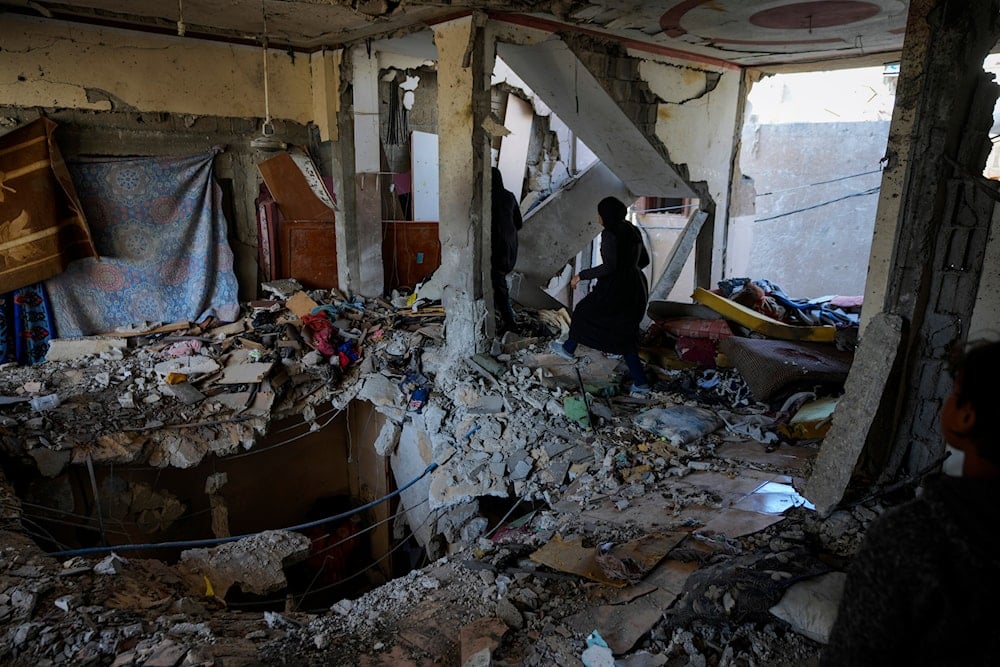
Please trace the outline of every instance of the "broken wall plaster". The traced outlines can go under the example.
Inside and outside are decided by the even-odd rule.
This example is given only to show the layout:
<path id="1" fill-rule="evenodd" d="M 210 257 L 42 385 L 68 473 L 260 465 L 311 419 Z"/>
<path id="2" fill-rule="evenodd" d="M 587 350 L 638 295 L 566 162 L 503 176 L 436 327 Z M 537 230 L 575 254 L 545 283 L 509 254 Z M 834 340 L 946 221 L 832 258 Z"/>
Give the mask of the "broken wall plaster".
<path id="1" fill-rule="evenodd" d="M 678 65 L 647 59 L 640 59 L 638 66 L 639 74 L 649 87 L 652 93 L 657 96 L 662 103 L 681 105 L 705 96 L 714 91 L 723 77 L 723 73 L 710 70 Z"/>
<path id="2" fill-rule="evenodd" d="M 116 108 L 208 115 L 260 118 L 264 115 L 263 76 L 260 49 L 198 41 L 78 24 L 71 25 L 8 14 L 0 24 L 0 43 L 4 44 L 4 57 L 0 62 L 0 81 L 12 81 L 0 86 L 5 102 L 16 106 L 101 110 Z M 312 89 L 308 58 L 293 63 L 281 52 L 270 54 L 268 64 L 272 116 L 306 123 L 312 118 Z M 98 93 L 88 100 L 87 90 Z M 45 63 L 45 70 L 38 69 L 40 61 Z"/>

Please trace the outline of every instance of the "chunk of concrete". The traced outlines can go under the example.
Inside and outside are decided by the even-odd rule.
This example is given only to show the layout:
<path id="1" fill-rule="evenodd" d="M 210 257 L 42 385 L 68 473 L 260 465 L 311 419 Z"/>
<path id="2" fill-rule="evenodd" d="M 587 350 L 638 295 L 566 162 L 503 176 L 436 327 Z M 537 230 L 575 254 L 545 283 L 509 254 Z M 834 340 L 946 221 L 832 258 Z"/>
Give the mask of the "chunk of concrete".
<path id="1" fill-rule="evenodd" d="M 86 356 L 108 352 L 114 349 L 127 349 L 127 341 L 121 338 L 87 337 L 81 338 L 59 338 L 51 340 L 45 356 L 46 361 L 65 361 L 77 359 Z"/>
<path id="2" fill-rule="evenodd" d="M 39 473 L 46 477 L 54 477 L 58 476 L 69 462 L 71 457 L 71 450 L 54 450 L 44 447 L 37 447 L 28 451 L 28 454 L 35 460 Z"/>
<path id="3" fill-rule="evenodd" d="M 401 487 L 420 476 L 433 459 L 433 448 L 429 435 L 407 423 L 401 430 L 396 426 L 398 442 L 390 459 L 390 464 L 397 486 Z M 427 501 L 431 479 L 428 475 L 401 493 L 401 501 L 407 523 L 414 532 L 414 537 L 420 545 L 426 547 L 433 535 L 433 524 L 428 520 L 431 510 Z M 383 430 L 392 425 L 390 421 Z"/>
<path id="4" fill-rule="evenodd" d="M 208 577 L 217 595 L 223 598 L 231 586 L 238 585 L 243 592 L 263 595 L 285 588 L 287 583 L 282 567 L 302 560 L 307 556 L 311 545 L 309 538 L 303 535 L 286 531 L 274 530 L 254 535 L 209 549 L 191 549 L 181 553 L 181 569 L 192 579 L 193 587 L 204 593 L 204 577 Z"/>
<path id="5" fill-rule="evenodd" d="M 358 398 L 368 401 L 377 406 L 400 406 L 403 402 L 403 398 L 401 393 L 398 388 L 397 384 L 381 374 L 374 374 L 365 379 L 364 384 L 358 394 Z"/>
<path id="6" fill-rule="evenodd" d="M 491 665 L 491 654 L 499 645 L 509 628 L 501 619 L 494 617 L 484 617 L 476 620 L 462 627 L 460 631 L 461 663 L 464 667 L 469 667 L 473 665 Z"/>
<path id="7" fill-rule="evenodd" d="M 401 429 L 398 423 L 387 421 L 383 426 L 377 438 L 374 443 L 374 448 L 377 454 L 381 456 L 392 454 L 396 447 L 400 437 Z"/>

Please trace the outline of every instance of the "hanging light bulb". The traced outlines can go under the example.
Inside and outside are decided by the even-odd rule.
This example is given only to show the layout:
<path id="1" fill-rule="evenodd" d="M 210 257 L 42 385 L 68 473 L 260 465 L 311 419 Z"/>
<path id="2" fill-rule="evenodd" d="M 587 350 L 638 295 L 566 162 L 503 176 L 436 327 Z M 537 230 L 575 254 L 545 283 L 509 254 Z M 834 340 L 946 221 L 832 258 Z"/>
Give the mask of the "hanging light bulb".
<path id="1" fill-rule="evenodd" d="M 262 124 L 260 135 L 251 140 L 250 145 L 252 149 L 267 150 L 283 150 L 287 149 L 287 144 L 274 137 L 274 128 L 269 105 L 268 45 L 267 24 L 263 0 L 261 0 L 261 7 L 263 22 L 262 48 L 263 60 L 263 78 L 265 109 L 265 117 Z"/>

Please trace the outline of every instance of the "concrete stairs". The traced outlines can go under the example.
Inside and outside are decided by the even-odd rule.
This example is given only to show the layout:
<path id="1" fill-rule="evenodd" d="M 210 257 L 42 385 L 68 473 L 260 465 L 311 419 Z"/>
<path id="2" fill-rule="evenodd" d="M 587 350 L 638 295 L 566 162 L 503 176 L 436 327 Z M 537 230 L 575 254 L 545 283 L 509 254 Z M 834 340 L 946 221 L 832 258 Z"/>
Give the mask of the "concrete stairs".
<path id="1" fill-rule="evenodd" d="M 621 47 L 610 47 L 583 36 L 570 36 L 568 42 L 556 37 L 531 45 L 497 44 L 498 54 L 548 107 L 575 133 L 600 160 L 540 204 L 527 216 L 520 237 L 520 249 L 512 295 L 520 304 L 537 308 L 557 307 L 561 304 L 541 289 L 601 231 L 596 212 L 596 204 L 605 196 L 616 196 L 628 203 L 641 195 L 694 198 L 698 196 L 674 165 L 668 160 L 666 149 L 655 135 L 657 100 L 638 76 L 639 61 L 627 55 Z"/>

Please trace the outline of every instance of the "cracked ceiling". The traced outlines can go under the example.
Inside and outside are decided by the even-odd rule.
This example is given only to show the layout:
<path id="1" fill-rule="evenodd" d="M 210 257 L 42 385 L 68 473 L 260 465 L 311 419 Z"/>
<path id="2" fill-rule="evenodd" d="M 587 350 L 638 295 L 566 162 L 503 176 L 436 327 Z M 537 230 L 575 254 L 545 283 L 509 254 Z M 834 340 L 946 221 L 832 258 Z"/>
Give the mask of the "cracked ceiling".
<path id="1" fill-rule="evenodd" d="M 340 47 L 365 40 L 406 34 L 472 11 L 488 11 L 493 18 L 556 32 L 568 30 L 613 38 L 635 48 L 733 66 L 771 66 L 885 54 L 888 60 L 901 49 L 909 0 L 824 0 L 809 2 L 775 1 L 751 4 L 741 0 L 680 0 L 583 2 L 570 0 L 531 3 L 512 0 L 497 2 L 430 0 L 226 0 L 80 0 L 69 2 L 53 0 L 0 0 L 0 12 L 18 12 L 59 20 L 88 22 L 131 29 L 250 44 L 260 43 L 265 34 L 271 46 L 306 51 Z"/>

